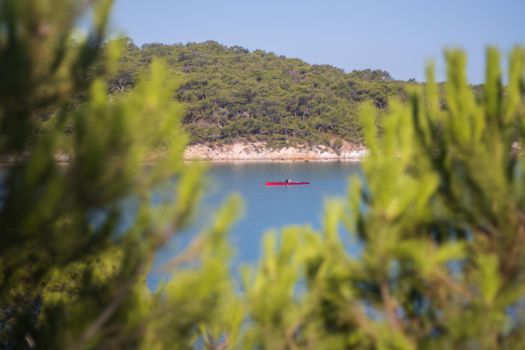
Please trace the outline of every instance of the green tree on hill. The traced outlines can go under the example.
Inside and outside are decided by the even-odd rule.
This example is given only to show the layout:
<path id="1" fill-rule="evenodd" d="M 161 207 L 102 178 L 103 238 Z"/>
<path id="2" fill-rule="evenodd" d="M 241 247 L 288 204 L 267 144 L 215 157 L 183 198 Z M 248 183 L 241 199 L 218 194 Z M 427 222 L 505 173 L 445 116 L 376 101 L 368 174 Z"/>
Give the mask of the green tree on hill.
<path id="1" fill-rule="evenodd" d="M 310 65 L 298 59 L 292 59 L 259 50 L 251 51 L 237 47 L 229 48 L 213 41 L 183 45 L 146 44 L 140 49 L 130 43 L 122 55 L 119 73 L 110 81 L 118 87 L 119 80 L 128 81 L 147 66 L 147 62 L 154 57 L 165 59 L 171 69 L 182 72 L 185 81 L 179 89 L 177 95 L 188 107 L 183 121 L 190 135 L 190 142 L 230 143 L 236 141 L 256 140 L 272 143 L 271 135 L 292 144 L 318 144 L 332 138 L 358 143 L 362 142 L 362 132 L 357 117 L 358 104 L 371 99 L 378 108 L 386 108 L 388 97 L 403 95 L 406 83 L 393 80 L 387 72 L 376 70 L 353 71 L 347 74 L 342 70 L 328 65 Z M 289 122 L 291 127 L 280 127 L 283 122 Z M 298 126 L 309 131 L 304 133 L 296 130 Z M 312 124 L 317 124 L 319 128 L 312 128 Z M 259 127 L 251 127 L 255 122 Z"/>

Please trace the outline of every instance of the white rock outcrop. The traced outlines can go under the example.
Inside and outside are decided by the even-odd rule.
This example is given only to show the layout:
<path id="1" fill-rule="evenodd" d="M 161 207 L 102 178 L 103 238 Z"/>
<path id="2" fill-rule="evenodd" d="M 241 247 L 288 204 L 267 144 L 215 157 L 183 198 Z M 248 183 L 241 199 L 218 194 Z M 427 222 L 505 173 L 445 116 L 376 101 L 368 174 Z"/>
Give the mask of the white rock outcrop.
<path id="1" fill-rule="evenodd" d="M 247 160 L 259 161 L 274 160 L 349 160 L 358 161 L 364 158 L 367 154 L 367 150 L 363 145 L 347 143 L 343 143 L 338 152 L 326 146 L 322 145 L 310 147 L 292 146 L 276 149 L 268 147 L 262 142 L 254 143 L 238 143 L 223 145 L 215 145 L 199 144 L 188 146 L 184 154 L 185 160 L 207 160 L 224 161 Z"/>

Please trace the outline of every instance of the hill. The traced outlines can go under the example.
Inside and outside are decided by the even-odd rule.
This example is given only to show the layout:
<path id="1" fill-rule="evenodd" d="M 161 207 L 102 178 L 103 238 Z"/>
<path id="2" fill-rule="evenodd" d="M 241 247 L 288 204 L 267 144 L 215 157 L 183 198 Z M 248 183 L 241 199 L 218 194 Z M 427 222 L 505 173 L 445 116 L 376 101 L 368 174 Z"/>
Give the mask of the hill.
<path id="1" fill-rule="evenodd" d="M 394 80 L 389 73 L 381 70 L 360 70 L 347 73 L 341 69 L 327 65 L 311 65 L 299 59 L 289 58 L 260 50 L 250 51 L 239 46 L 227 47 L 213 41 L 202 43 L 176 44 L 146 44 L 139 48 L 128 38 L 117 75 L 110 79 L 111 92 L 125 91 L 134 85 L 136 79 L 155 57 L 164 58 L 173 73 L 182 72 L 184 82 L 178 90 L 176 97 L 187 104 L 187 108 L 184 123 L 191 136 L 191 143 L 229 144 L 240 141 L 262 141 L 272 146 L 295 145 L 327 145 L 336 149 L 343 142 L 360 143 L 362 139 L 361 127 L 356 117 L 358 104 L 370 99 L 377 108 L 384 109 L 387 105 L 388 97 L 392 95 L 404 95 L 404 88 L 409 82 Z"/>

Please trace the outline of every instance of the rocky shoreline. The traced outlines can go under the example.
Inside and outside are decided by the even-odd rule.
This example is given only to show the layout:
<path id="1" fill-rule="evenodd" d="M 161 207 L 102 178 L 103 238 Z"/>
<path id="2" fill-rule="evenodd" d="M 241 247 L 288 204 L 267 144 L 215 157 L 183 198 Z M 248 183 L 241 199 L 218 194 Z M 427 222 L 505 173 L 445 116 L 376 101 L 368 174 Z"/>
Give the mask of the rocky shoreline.
<path id="1" fill-rule="evenodd" d="M 312 146 L 290 146 L 282 148 L 272 148 L 261 142 L 251 143 L 238 143 L 221 145 L 211 144 L 197 144 L 188 146 L 185 151 L 183 156 L 184 160 L 191 161 L 221 161 L 225 162 L 234 161 L 254 161 L 258 162 L 269 161 L 361 161 L 367 154 L 367 150 L 364 145 L 358 144 L 344 143 L 337 151 L 324 145 Z M 20 162 L 28 158 L 30 154 L 26 154 L 18 156 L 5 156 L 0 158 L 0 164 L 11 164 Z M 72 155 L 62 152 L 58 152 L 54 157 L 58 163 L 70 163 L 72 160 Z M 157 155 L 151 155 L 149 161 L 153 162 L 157 159 Z"/>
<path id="2" fill-rule="evenodd" d="M 323 145 L 309 147 L 305 146 L 290 146 L 282 148 L 272 148 L 261 142 L 255 143 L 238 143 L 222 145 L 206 144 L 201 144 L 191 145 L 186 148 L 184 155 L 185 160 L 226 161 L 328 161 L 332 160 L 347 161 L 361 161 L 367 154 L 367 149 L 362 145 L 358 144 L 344 143 L 336 150 Z"/>

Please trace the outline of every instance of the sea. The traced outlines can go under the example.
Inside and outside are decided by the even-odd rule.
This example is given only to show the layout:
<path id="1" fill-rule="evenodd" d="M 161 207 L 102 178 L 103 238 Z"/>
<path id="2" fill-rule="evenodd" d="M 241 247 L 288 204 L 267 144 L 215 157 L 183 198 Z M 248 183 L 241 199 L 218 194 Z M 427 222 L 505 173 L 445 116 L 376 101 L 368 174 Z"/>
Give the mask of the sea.
<path id="1" fill-rule="evenodd" d="M 231 229 L 228 238 L 234 254 L 230 264 L 234 275 L 243 264 L 256 264 L 261 257 L 262 249 L 262 240 L 265 234 L 271 231 L 279 232 L 284 227 L 292 225 L 311 226 L 315 231 L 322 228 L 323 214 L 326 201 L 332 199 L 345 200 L 351 179 L 361 175 L 360 163 L 356 162 L 311 162 L 266 162 L 262 163 L 248 162 L 211 163 L 207 175 L 208 186 L 193 223 L 187 229 L 175 235 L 169 243 L 158 252 L 153 268 L 147 279 L 148 288 L 155 290 L 160 282 L 170 279 L 170 273 L 165 270 L 165 265 L 184 249 L 194 237 L 212 222 L 214 214 L 229 195 L 234 193 L 239 194 L 243 201 L 244 213 Z M 283 181 L 288 178 L 297 181 L 308 181 L 310 185 L 268 187 L 264 185 L 268 181 Z M 360 248 L 345 235 L 342 239 L 350 251 L 356 251 Z"/>

